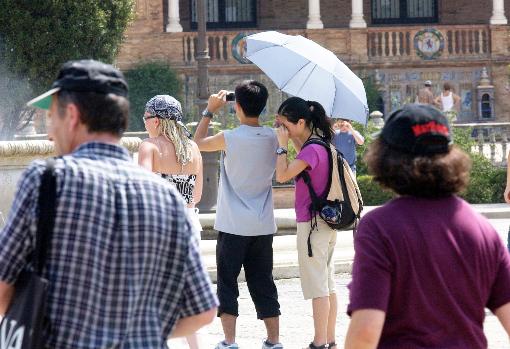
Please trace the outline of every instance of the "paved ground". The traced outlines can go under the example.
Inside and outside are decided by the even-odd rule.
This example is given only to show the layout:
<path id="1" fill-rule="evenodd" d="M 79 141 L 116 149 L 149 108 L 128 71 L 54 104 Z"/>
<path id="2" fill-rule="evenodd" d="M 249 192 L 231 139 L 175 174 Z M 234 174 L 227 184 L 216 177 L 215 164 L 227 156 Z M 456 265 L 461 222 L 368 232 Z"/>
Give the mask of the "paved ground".
<path id="1" fill-rule="evenodd" d="M 310 302 L 303 301 L 298 279 L 277 280 L 277 285 L 280 297 L 282 315 L 281 320 L 281 341 L 287 349 L 300 349 L 305 347 L 310 341 L 313 335 L 313 323 Z M 264 324 L 256 319 L 253 305 L 249 297 L 248 291 L 245 283 L 240 283 L 240 316 L 238 320 L 238 343 L 242 349 L 259 349 L 261 341 L 265 335 Z M 343 343 L 348 325 L 349 319 L 345 313 L 348 300 L 347 285 L 350 281 L 350 274 L 337 274 L 336 279 L 339 303 L 339 319 L 337 325 L 337 335 L 338 343 Z M 485 324 L 485 333 L 488 338 L 490 349 L 504 349 L 510 346 L 508 338 L 495 316 L 488 312 Z M 223 339 L 220 321 L 216 319 L 212 324 L 201 330 L 199 334 L 202 348 L 212 349 L 219 340 Z M 172 340 L 169 347 L 175 349 L 186 348 L 185 344 L 180 340 Z"/>
<path id="2" fill-rule="evenodd" d="M 299 349 L 305 347 L 311 340 L 313 333 L 313 324 L 311 312 L 311 303 L 303 300 L 300 287 L 299 278 L 277 280 L 277 287 L 279 291 L 282 315 L 281 320 L 281 340 L 287 349 Z M 240 283 L 240 316 L 238 320 L 238 343 L 242 349 L 258 349 L 265 334 L 263 323 L 256 319 L 254 308 L 245 283 Z M 350 281 L 350 274 L 337 274 L 336 279 L 339 301 L 339 319 L 337 325 L 337 333 L 338 343 L 343 343 L 349 320 L 345 312 L 348 300 L 348 291 L 346 286 Z M 495 316 L 488 311 L 484 327 L 489 343 L 489 349 L 504 349 L 510 347 L 510 342 L 506 334 Z M 201 330 L 199 334 L 202 348 L 212 349 L 219 340 L 223 339 L 220 321 L 216 319 L 212 324 Z M 490 219 L 491 222 L 505 242 L 510 222 L 510 219 Z M 181 340 L 173 340 L 169 344 L 172 349 L 188 348 Z"/>

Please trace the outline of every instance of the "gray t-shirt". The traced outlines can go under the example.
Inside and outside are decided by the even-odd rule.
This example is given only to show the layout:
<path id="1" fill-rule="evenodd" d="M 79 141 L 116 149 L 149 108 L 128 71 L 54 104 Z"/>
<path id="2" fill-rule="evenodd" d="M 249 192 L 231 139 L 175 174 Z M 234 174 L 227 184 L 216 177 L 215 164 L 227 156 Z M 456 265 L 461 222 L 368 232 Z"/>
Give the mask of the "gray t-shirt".
<path id="1" fill-rule="evenodd" d="M 244 236 L 254 236 L 274 234 L 277 229 L 274 218 L 274 210 L 272 194 L 272 179 L 275 171 L 276 161 L 276 156 L 275 152 L 278 146 L 277 138 L 273 129 L 264 126 L 256 127 L 242 125 L 237 128 L 224 132 L 226 151 L 222 153 L 220 164 L 220 180 L 218 193 L 216 218 L 214 229 L 226 233 Z"/>

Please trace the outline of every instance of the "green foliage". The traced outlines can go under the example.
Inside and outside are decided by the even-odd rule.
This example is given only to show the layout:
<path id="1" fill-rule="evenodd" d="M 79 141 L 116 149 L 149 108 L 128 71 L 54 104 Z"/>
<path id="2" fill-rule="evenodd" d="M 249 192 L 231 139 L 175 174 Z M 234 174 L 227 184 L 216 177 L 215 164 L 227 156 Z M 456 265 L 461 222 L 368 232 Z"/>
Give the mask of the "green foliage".
<path id="1" fill-rule="evenodd" d="M 362 176 L 357 176 L 357 180 L 360 190 L 364 204 L 364 205 L 369 206 L 381 205 L 388 201 L 396 196 L 391 190 L 385 189 L 380 186 L 376 181 L 374 181 L 372 176 L 366 175 L 360 175 Z"/>
<path id="2" fill-rule="evenodd" d="M 118 0 L 102 1 L 98 0 L 60 1 L 44 0 L 40 1 L 20 0 L 2 0 L 0 4 L 0 34 L 3 38 L 5 43 L 5 49 L 2 55 L 12 72 L 19 73 L 24 72 L 32 81 L 32 85 L 38 90 L 46 89 L 54 78 L 59 67 L 64 62 L 71 59 L 92 58 L 111 63 L 115 57 L 125 29 L 132 15 L 134 0 Z"/>
<path id="3" fill-rule="evenodd" d="M 470 155 L 472 162 L 472 168 L 470 174 L 470 181 L 468 186 L 464 192 L 460 193 L 460 196 L 470 203 L 495 203 L 504 201 L 503 196 L 506 184 L 506 169 L 495 166 L 485 157 L 472 152 L 472 148 L 476 142 L 470 137 L 472 129 L 456 127 L 453 130 L 454 145 L 455 144 Z M 361 160 L 364 154 L 369 145 L 373 140 L 371 135 L 377 130 L 370 122 L 365 130 L 361 125 L 355 125 L 355 128 L 365 136 L 365 144 L 357 149 L 358 162 L 357 167 L 358 182 L 365 205 L 380 205 L 395 196 L 391 191 L 383 190 L 367 173 L 366 164 Z"/>
<path id="4" fill-rule="evenodd" d="M 146 102 L 155 95 L 166 94 L 170 95 L 181 101 L 181 82 L 174 71 L 165 62 L 145 62 L 126 72 L 125 76 L 129 86 L 130 114 L 129 131 L 144 131 L 144 126 L 142 118 L 144 112 Z"/>
<path id="5" fill-rule="evenodd" d="M 476 143 L 471 136 L 472 132 L 472 128 L 465 128 L 455 127 L 453 133 L 454 143 L 470 155 L 472 162 L 472 168 L 470 174 L 470 181 L 468 186 L 464 192 L 460 194 L 465 200 L 471 203 L 490 203 L 503 202 L 503 195 L 506 183 L 506 173 L 505 169 L 494 166 L 488 159 L 481 155 L 472 152 L 472 148 Z"/>
<path id="6" fill-rule="evenodd" d="M 476 144 L 475 140 L 471 137 L 472 132 L 472 128 L 454 127 L 453 130 L 453 143 L 469 154 L 472 150 L 472 147 Z"/>
<path id="7" fill-rule="evenodd" d="M 367 167 L 364 161 L 363 162 L 363 157 L 369 146 L 373 140 L 375 133 L 380 130 L 370 121 L 365 128 L 363 125 L 354 122 L 353 127 L 363 136 L 365 140 L 364 144 L 356 147 L 356 158 L 357 156 L 356 165 L 356 169 L 357 175 L 367 175 L 368 171 Z"/>
<path id="8" fill-rule="evenodd" d="M 369 112 L 372 112 L 377 110 L 380 111 L 379 100 L 381 96 L 378 87 L 374 81 L 374 80 L 373 76 L 369 76 L 363 79 L 362 78 L 367 98 L 367 102 L 369 110 Z"/>
<path id="9" fill-rule="evenodd" d="M 12 104 L 7 111 L 9 120 L 19 118 L 19 115 L 12 114 L 15 110 L 19 111 L 21 106 L 31 97 L 48 89 L 62 63 L 72 59 L 91 58 L 111 63 L 114 59 L 126 28 L 132 17 L 134 0 L 112 0 L 108 1 L 94 0 L 68 1 L 40 0 L 1 0 L 0 5 L 0 63 L 4 66 L 0 68 L 8 71 L 10 79 L 23 86 L 19 87 L 25 93 L 17 94 L 13 92 L 0 96 L 0 99 L 8 98 Z M 4 75 L 0 75 L 0 80 L 7 79 Z M 5 123 L 3 133 L 13 130 L 5 130 Z M 9 122 L 16 126 L 17 122 Z"/>
<path id="10" fill-rule="evenodd" d="M 478 154 L 471 153 L 472 165 L 469 184 L 467 188 L 460 196 L 470 203 L 491 203 L 504 202 L 503 195 L 506 183 L 506 170 L 495 166 L 486 158 Z"/>

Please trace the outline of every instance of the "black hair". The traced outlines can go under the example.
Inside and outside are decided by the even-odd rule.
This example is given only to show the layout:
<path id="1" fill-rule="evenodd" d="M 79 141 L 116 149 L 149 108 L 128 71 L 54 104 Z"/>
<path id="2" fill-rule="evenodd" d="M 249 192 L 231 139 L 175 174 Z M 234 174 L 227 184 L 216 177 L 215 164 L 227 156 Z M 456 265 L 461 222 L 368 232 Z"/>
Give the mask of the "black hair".
<path id="1" fill-rule="evenodd" d="M 289 122 L 296 124 L 300 119 L 304 119 L 307 127 L 311 129 L 313 133 L 318 135 L 326 141 L 329 142 L 332 140 L 334 132 L 331 126 L 331 122 L 327 116 L 324 109 L 320 103 L 313 101 L 305 101 L 304 99 L 297 97 L 290 97 L 282 103 L 278 109 L 278 114 L 286 117 Z M 322 132 L 318 134 L 317 129 Z"/>
<path id="2" fill-rule="evenodd" d="M 78 92 L 62 90 L 57 93 L 59 113 L 63 113 L 63 109 L 70 103 L 75 104 L 80 112 L 80 119 L 87 127 L 89 132 L 106 132 L 120 137 L 127 128 L 129 115 L 129 101 L 124 97 L 113 94 L 107 94 L 92 92 Z"/>
<path id="3" fill-rule="evenodd" d="M 419 197 L 432 198 L 445 197 L 460 192 L 468 186 L 471 166 L 471 159 L 467 154 L 455 145 L 451 147 L 447 153 L 427 156 L 410 154 L 391 146 L 381 138 L 377 138 L 369 147 L 364 159 L 368 167 L 369 174 L 373 175 L 375 181 L 401 195 L 410 195 Z"/>
<path id="4" fill-rule="evenodd" d="M 245 80 L 240 84 L 236 86 L 235 91 L 235 99 L 242 109 L 246 117 L 259 117 L 266 105 L 268 97 L 268 91 L 266 87 L 261 83 L 253 80 Z"/>

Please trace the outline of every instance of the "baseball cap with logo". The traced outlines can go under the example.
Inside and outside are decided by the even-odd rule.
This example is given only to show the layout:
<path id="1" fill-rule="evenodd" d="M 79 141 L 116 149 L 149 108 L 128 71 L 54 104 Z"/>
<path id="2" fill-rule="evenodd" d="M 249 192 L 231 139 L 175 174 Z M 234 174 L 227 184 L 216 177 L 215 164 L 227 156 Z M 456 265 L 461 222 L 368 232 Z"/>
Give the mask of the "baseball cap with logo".
<path id="1" fill-rule="evenodd" d="M 112 93 L 123 97 L 127 97 L 128 91 L 128 87 L 123 75 L 119 70 L 108 64 L 93 60 L 77 60 L 64 63 L 59 72 L 57 78 L 53 83 L 50 90 L 28 102 L 26 105 L 48 110 L 50 107 L 52 95 L 62 90 L 78 92 L 94 92 L 106 94 Z"/>
<path id="2" fill-rule="evenodd" d="M 380 136 L 386 143 L 392 147 L 407 153 L 419 155 L 431 155 L 449 152 L 449 147 L 452 143 L 451 130 L 446 117 L 438 110 L 432 106 L 421 104 L 408 104 L 390 114 L 386 120 Z"/>

